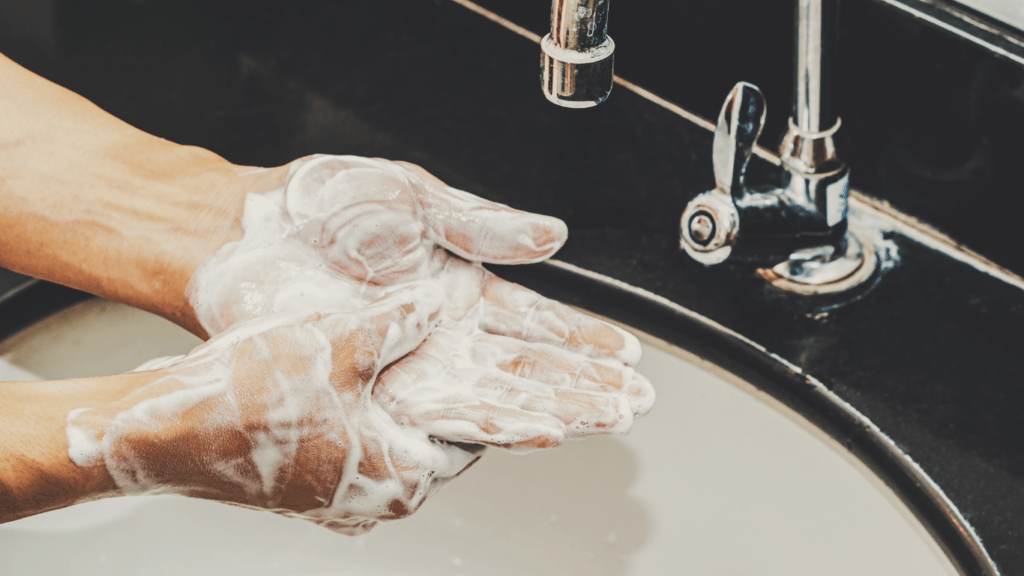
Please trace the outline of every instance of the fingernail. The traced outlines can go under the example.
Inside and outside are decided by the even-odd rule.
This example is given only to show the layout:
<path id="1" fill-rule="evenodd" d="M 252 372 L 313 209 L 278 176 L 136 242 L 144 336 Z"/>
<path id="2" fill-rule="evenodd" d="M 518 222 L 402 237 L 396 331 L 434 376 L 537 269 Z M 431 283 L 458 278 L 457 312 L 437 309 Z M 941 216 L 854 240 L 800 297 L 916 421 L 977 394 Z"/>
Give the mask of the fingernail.
<path id="1" fill-rule="evenodd" d="M 610 326 L 623 338 L 622 347 L 616 355 L 622 362 L 628 366 L 635 366 L 641 360 L 642 354 L 642 348 L 638 339 L 630 333 L 616 326 Z"/>
<path id="2" fill-rule="evenodd" d="M 533 226 L 532 233 L 532 242 L 538 251 L 551 252 L 557 251 L 566 242 L 568 235 L 568 230 L 566 224 L 561 220 L 557 218 L 546 216 L 541 216 L 538 222 Z"/>

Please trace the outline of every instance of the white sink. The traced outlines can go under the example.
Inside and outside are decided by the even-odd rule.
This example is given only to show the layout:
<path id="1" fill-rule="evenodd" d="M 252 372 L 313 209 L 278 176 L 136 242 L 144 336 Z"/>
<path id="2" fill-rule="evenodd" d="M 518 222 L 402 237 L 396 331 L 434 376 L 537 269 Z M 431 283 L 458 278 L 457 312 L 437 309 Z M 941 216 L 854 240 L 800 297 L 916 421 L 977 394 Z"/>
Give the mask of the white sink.
<path id="1" fill-rule="evenodd" d="M 955 0 L 958 2 L 1012 26 L 1013 26 L 1024 32 L 1024 7 L 1019 0 Z"/>
<path id="2" fill-rule="evenodd" d="M 521 457 L 493 451 L 406 520 L 383 524 L 366 536 L 344 537 L 301 521 L 214 503 L 169 496 L 118 498 L 79 505 L 0 526 L 0 574 L 14 574 L 349 575 L 657 575 L 661 574 L 813 576 L 955 574 L 954 568 L 916 519 L 863 465 L 792 412 L 742 383 L 733 383 L 698 360 L 647 341 L 640 370 L 654 382 L 659 396 L 654 410 L 626 438 L 596 438 Z M 128 307 L 93 299 L 58 314 L 0 344 L 0 381 L 34 374 L 48 379 L 126 371 L 150 357 L 183 353 L 198 340 L 164 320 Z"/>

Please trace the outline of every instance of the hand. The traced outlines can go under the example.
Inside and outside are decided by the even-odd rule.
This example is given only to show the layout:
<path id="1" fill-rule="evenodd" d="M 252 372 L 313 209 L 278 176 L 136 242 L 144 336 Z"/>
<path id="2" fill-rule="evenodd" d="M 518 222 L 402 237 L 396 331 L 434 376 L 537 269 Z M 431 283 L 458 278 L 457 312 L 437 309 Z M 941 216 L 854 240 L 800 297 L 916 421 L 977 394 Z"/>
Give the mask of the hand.
<path id="1" fill-rule="evenodd" d="M 275 184 L 246 195 L 242 240 L 225 246 L 196 270 L 187 292 L 198 319 L 209 333 L 217 333 L 240 321 L 281 312 L 308 310 L 351 311 L 409 282 L 429 282 L 441 288 L 448 298 L 438 330 L 421 348 L 383 373 L 373 395 L 397 422 L 418 427 L 447 440 L 485 444 L 521 451 L 558 445 L 564 438 L 629 431 L 633 416 L 647 413 L 655 396 L 649 382 L 630 368 L 640 357 L 639 343 L 630 334 L 491 275 L 479 263 L 519 264 L 544 260 L 566 241 L 566 227 L 558 219 L 521 212 L 450 188 L 418 167 L 380 160 L 351 157 L 319 156 L 294 162 L 280 180 L 261 173 L 257 177 Z"/>
<path id="2" fill-rule="evenodd" d="M 73 411 L 67 422 L 71 458 L 80 466 L 105 466 L 117 485 L 126 492 L 166 491 L 260 507 L 307 518 L 347 534 L 370 530 L 378 521 L 401 518 L 415 511 L 426 497 L 477 459 L 477 450 L 430 440 L 424 432 L 395 424 L 371 398 L 371 389 L 382 368 L 414 350 L 438 322 L 445 296 L 429 285 L 404 288 L 353 313 L 272 315 L 240 323 L 182 357 L 170 359 L 153 368 L 161 376 L 122 399 L 102 408 Z"/>
<path id="3" fill-rule="evenodd" d="M 201 337 L 219 333 L 220 364 L 202 353 L 152 372 L 3 387 L 0 448 L 0 516 L 0 522 L 98 496 L 115 487 L 108 470 L 132 470 L 131 454 L 149 473 L 117 476 L 124 486 L 147 489 L 160 485 L 239 502 L 304 509 L 287 494 L 319 494 L 312 478 L 283 480 L 301 489 L 275 492 L 277 483 L 262 484 L 264 458 L 246 454 L 246 443 L 215 445 L 216 437 L 240 439 L 259 430 L 227 426 L 230 414 L 201 411 L 235 401 L 212 382 L 237 369 L 252 383 L 267 375 L 245 369 L 250 353 L 270 375 L 277 366 L 294 367 L 311 358 L 305 348 L 282 351 L 268 335 L 309 330 L 271 325 L 276 313 L 293 313 L 293 326 L 326 324 L 328 318 L 352 317 L 375 300 L 413 282 L 428 282 L 445 290 L 446 303 L 433 337 L 361 389 L 377 399 L 362 414 L 380 414 L 384 405 L 403 432 L 437 448 L 428 459 L 463 458 L 448 445 L 426 440 L 426 432 L 519 449 L 549 446 L 566 437 L 627 429 L 630 417 L 649 408 L 654 390 L 629 367 L 640 357 L 634 337 L 485 273 L 478 263 L 528 263 L 548 258 L 566 239 L 565 225 L 555 219 L 522 213 L 449 188 L 416 167 L 376 160 L 314 156 L 270 171 L 239 167 L 201 148 L 181 146 L 138 131 L 81 98 L 38 77 L 0 55 L 0 122 L 7 120 L 0 144 L 0 172 L 5 173 L 5 208 L 0 215 L 0 266 L 161 314 Z M 165 404 L 155 400 L 173 388 L 172 396 L 198 408 L 181 416 L 197 426 L 206 424 L 223 435 L 191 435 L 188 426 L 175 426 L 172 413 L 146 412 Z M 77 443 L 107 438 L 91 460 L 79 451 L 80 468 L 67 459 L 65 432 L 77 433 Z M 255 410 L 289 394 L 252 385 L 253 395 L 238 397 Z M 295 453 L 327 459 L 329 445 L 310 453 L 304 443 Z M 459 465 L 426 465 L 444 478 Z M 75 412 L 68 427 L 67 412 L 88 404 L 97 410 Z M 311 309 L 325 317 L 301 323 Z M 188 450 L 162 451 L 180 440 Z M 245 328 L 262 349 L 241 336 Z M 532 417 L 546 426 L 528 427 Z M 411 471 L 423 461 L 412 458 Z"/>

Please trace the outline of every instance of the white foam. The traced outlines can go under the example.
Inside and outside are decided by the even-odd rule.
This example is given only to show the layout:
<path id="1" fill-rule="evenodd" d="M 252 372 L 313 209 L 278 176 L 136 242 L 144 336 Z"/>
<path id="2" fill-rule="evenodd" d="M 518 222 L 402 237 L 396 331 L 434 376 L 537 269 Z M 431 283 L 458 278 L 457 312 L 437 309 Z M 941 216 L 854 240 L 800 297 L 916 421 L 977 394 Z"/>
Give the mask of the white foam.
<path id="1" fill-rule="evenodd" d="M 633 336 L 493 277 L 478 263 L 461 258 L 521 263 L 547 258 L 565 242 L 565 225 L 555 219 L 518 212 L 445 186 L 397 163 L 362 158 L 321 156 L 294 163 L 282 188 L 250 192 L 245 199 L 241 240 L 224 246 L 196 270 L 187 294 L 200 323 L 214 337 L 185 356 L 156 360 L 138 368 L 165 374 L 121 403 L 130 406 L 104 420 L 76 411 L 69 415 L 69 451 L 81 466 L 102 458 L 118 486 L 126 493 L 169 491 L 222 499 L 308 518 L 340 531 L 354 534 L 416 510 L 423 500 L 479 456 L 479 449 L 462 449 L 443 441 L 484 443 L 523 452 L 594 434 L 625 434 L 635 416 L 648 412 L 655 395 L 649 382 L 630 368 L 640 357 L 640 344 Z M 351 385 L 363 365 L 379 368 L 391 364 L 374 382 Z M 316 501 L 290 510 L 281 503 L 304 492 Z M 400 322 L 387 312 L 397 302 L 416 309 Z M 167 459 L 182 458 L 183 471 L 168 470 Z"/>

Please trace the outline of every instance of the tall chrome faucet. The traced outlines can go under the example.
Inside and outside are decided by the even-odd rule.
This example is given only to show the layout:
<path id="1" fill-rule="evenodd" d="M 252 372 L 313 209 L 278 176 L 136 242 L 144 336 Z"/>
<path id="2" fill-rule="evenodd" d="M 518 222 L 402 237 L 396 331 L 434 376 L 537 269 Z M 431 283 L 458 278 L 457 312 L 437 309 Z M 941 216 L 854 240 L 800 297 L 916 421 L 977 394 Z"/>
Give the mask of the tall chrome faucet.
<path id="1" fill-rule="evenodd" d="M 796 0 L 795 98 L 787 132 L 780 147 L 781 177 L 778 186 L 747 186 L 744 173 L 764 124 L 766 109 L 764 97 L 756 86 L 740 82 L 728 95 L 719 116 L 713 143 L 714 188 L 697 196 L 688 205 L 681 219 L 681 245 L 692 258 L 708 266 L 729 260 L 756 263 L 759 273 L 777 286 L 806 294 L 841 291 L 870 277 L 876 265 L 872 246 L 849 230 L 847 220 L 849 169 L 836 154 L 834 136 L 842 123 L 830 108 L 829 75 L 834 49 L 837 0 Z M 607 33 L 609 0 L 552 0 L 551 32 L 542 39 L 542 88 L 547 99 L 563 107 L 584 108 L 597 105 L 609 96 L 614 80 L 614 43 Z"/>
<path id="2" fill-rule="evenodd" d="M 688 205 L 681 219 L 681 246 L 697 261 L 710 266 L 730 259 L 758 264 L 760 274 L 779 287 L 807 294 L 842 291 L 870 277 L 876 265 L 872 244 L 860 240 L 847 224 L 849 169 L 836 154 L 834 137 L 842 122 L 830 109 L 828 76 L 835 38 L 836 0 L 796 0 L 796 45 L 794 103 L 788 130 L 780 147 L 781 175 L 779 186 L 747 186 L 744 172 L 764 123 L 766 112 L 764 98 L 757 86 L 739 82 L 729 94 L 719 116 L 713 143 L 713 163 L 716 187 L 695 197 Z"/>
<path id="3" fill-rule="evenodd" d="M 605 100 L 612 89 L 614 78 L 614 43 L 607 33 L 609 0 L 552 0 L 551 31 L 542 41 L 542 88 L 547 99 L 560 106 L 572 108 L 586 108 L 595 106 Z"/>

